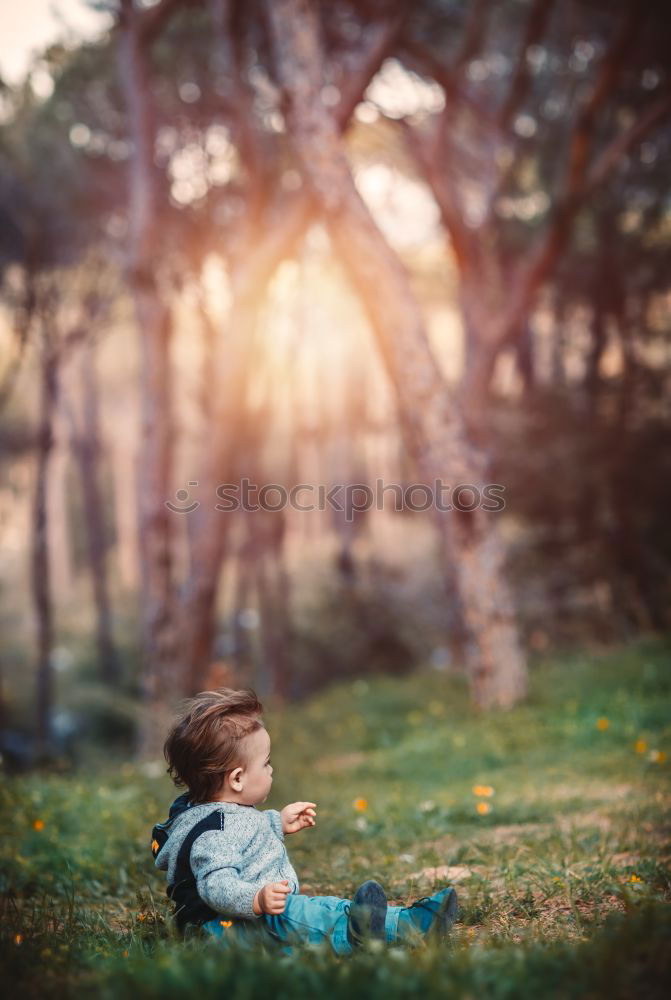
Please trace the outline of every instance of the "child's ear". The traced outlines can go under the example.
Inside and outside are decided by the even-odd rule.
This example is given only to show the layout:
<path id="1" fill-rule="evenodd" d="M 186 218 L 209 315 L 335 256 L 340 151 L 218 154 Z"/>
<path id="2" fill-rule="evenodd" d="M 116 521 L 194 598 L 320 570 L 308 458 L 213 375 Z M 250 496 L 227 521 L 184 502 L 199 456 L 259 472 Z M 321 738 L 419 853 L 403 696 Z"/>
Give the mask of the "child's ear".
<path id="1" fill-rule="evenodd" d="M 242 781 L 241 779 L 243 771 L 242 767 L 237 767 L 229 773 L 229 780 L 232 788 L 236 791 L 242 791 Z"/>

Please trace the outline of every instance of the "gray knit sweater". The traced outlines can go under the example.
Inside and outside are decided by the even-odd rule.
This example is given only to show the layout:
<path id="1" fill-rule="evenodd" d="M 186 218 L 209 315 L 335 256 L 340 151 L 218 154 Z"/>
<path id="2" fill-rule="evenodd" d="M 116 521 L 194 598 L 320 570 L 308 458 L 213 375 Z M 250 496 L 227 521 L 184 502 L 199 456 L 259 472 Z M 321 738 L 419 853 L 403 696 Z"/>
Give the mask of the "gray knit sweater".
<path id="1" fill-rule="evenodd" d="M 287 854 L 279 811 L 272 809 L 260 811 L 256 807 L 227 802 L 211 802 L 188 807 L 178 814 L 170 825 L 168 838 L 155 859 L 157 868 L 168 871 L 168 885 L 174 883 L 176 862 L 180 846 L 191 828 L 213 811 L 221 811 L 221 829 L 202 832 L 191 847 L 190 863 L 199 896 L 215 911 L 229 917 L 260 918 L 253 910 L 253 902 L 256 892 L 268 883 L 288 879 L 291 893 L 299 893 L 298 878 Z"/>

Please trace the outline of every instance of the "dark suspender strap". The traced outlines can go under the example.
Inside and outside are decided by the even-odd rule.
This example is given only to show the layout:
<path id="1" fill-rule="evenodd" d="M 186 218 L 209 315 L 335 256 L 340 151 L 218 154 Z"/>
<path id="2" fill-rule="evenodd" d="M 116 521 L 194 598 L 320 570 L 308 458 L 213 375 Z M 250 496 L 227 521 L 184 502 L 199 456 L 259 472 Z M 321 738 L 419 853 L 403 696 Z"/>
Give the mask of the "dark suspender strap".
<path id="1" fill-rule="evenodd" d="M 175 819 L 184 811 L 189 807 L 189 793 L 185 792 L 173 801 L 169 811 L 169 816 L 167 820 L 161 823 L 157 823 L 152 829 L 151 846 L 152 855 L 155 859 L 158 854 L 168 840 L 171 827 Z"/>
<path id="2" fill-rule="evenodd" d="M 217 916 L 217 912 L 211 909 L 199 896 L 190 863 L 191 849 L 196 839 L 205 832 L 224 829 L 224 814 L 222 810 L 215 809 L 192 827 L 184 839 L 178 853 L 175 871 L 175 880 L 168 888 L 167 895 L 175 904 L 174 914 L 178 928 L 182 933 L 187 923 L 201 924 Z"/>

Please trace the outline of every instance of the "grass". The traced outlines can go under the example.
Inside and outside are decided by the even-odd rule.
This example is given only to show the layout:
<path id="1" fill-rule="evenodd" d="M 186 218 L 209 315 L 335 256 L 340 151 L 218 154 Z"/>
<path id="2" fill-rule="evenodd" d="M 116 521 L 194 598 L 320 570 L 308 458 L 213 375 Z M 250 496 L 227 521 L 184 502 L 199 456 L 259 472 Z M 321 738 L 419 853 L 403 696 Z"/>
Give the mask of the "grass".
<path id="1" fill-rule="evenodd" d="M 463 912 L 448 945 L 369 950 L 351 958 L 337 958 L 325 948 L 308 948 L 290 956 L 246 952 L 198 939 L 180 943 L 172 934 L 162 874 L 153 869 L 148 843 L 152 823 L 163 818 L 175 793 L 161 767 L 119 762 L 82 768 L 73 775 L 39 774 L 6 782 L 3 791 L 1 947 L 4 975 L 20 996 L 173 997 L 194 993 L 202 997 L 306 996 L 427 997 L 653 997 L 667 995 L 671 977 L 668 942 L 671 938 L 669 821 L 671 800 L 669 785 L 671 651 L 667 642 L 647 640 L 604 656 L 559 656 L 535 667 L 530 701 L 511 712 L 481 718 L 470 709 L 462 683 L 432 670 L 401 679 L 378 678 L 337 685 L 297 707 L 267 709 L 275 777 L 267 808 L 304 798 L 318 802 L 317 826 L 286 839 L 304 893 L 349 895 L 364 878 L 378 878 L 393 902 L 407 902 L 451 881 L 457 885 Z"/>

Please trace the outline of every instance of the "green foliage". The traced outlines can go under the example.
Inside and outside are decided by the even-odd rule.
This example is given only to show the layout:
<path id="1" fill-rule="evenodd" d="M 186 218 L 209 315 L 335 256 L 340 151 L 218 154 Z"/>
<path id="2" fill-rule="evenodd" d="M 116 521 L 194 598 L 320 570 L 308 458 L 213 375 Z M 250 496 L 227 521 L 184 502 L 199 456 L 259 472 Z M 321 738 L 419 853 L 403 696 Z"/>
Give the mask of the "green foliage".
<path id="1" fill-rule="evenodd" d="M 68 775 L 41 775 L 7 782 L 2 791 L 3 834 L 0 873 L 3 897 L 1 944 L 5 974 L 25 996 L 169 997 L 183 995 L 247 997 L 313 995 L 399 998 L 412 996 L 531 997 L 661 997 L 668 988 L 671 876 L 662 836 L 671 814 L 665 753 L 670 748 L 668 645 L 648 641 L 600 658 L 569 656 L 537 666 L 530 703 L 508 713 L 482 718 L 470 707 L 462 685 L 430 671 L 403 678 L 377 677 L 341 682 L 295 708 L 269 705 L 266 718 L 273 742 L 275 777 L 269 808 L 301 797 L 318 802 L 318 826 L 290 839 L 289 848 L 305 893 L 349 895 L 364 878 L 379 878 L 393 903 L 408 902 L 452 880 L 458 885 L 462 914 L 447 947 L 375 948 L 349 959 L 337 958 L 324 946 L 288 954 L 247 950 L 198 937 L 177 941 L 170 921 L 163 876 L 152 866 L 147 839 L 152 823 L 165 815 L 174 792 L 161 766 L 112 761 Z"/>
<path id="2" fill-rule="evenodd" d="M 429 657 L 432 648 L 444 635 L 440 613 L 444 608 L 438 606 L 437 596 L 440 591 L 440 568 L 436 566 L 436 571 L 430 582 L 407 581 L 401 572 L 381 567 L 369 567 L 351 586 L 339 579 L 324 582 L 309 598 L 301 609 L 293 629 L 292 646 L 292 683 L 297 696 L 325 687 L 334 676 L 353 678 L 369 674 L 403 674 Z"/>
<path id="3" fill-rule="evenodd" d="M 627 392 L 622 376 L 602 381 L 593 414 L 585 397 L 573 392 L 539 387 L 520 405 L 504 399 L 497 401 L 492 419 L 494 461 L 490 481 L 505 484 L 506 509 L 501 518 L 511 520 L 510 571 L 515 583 L 521 625 L 528 636 L 540 630 L 553 647 L 593 640 L 607 642 L 626 640 L 643 629 L 665 631 L 669 626 L 671 539 L 667 512 L 671 503 L 669 457 L 671 453 L 668 420 L 661 419 L 656 401 L 663 381 L 661 371 L 657 377 L 650 374 L 648 390 L 634 401 L 635 418 L 624 430 L 617 414 Z"/>

